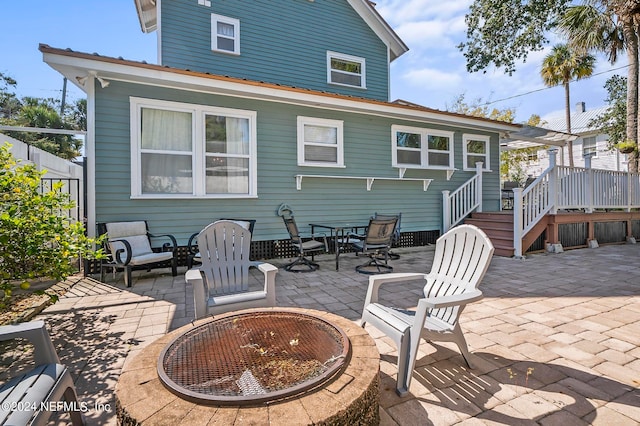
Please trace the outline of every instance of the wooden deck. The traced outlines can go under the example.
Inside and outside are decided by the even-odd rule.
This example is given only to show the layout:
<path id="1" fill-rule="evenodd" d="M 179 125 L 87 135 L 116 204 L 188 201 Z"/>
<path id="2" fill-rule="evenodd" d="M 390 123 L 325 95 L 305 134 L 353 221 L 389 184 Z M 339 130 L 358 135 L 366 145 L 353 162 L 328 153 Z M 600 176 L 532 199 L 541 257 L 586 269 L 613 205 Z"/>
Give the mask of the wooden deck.
<path id="1" fill-rule="evenodd" d="M 575 211 L 563 211 L 556 214 L 548 214 L 529 232 L 524 236 L 522 244 L 523 254 L 531 248 L 532 244 L 544 234 L 543 238 L 545 243 L 562 245 L 564 249 L 588 247 L 590 241 L 597 241 L 599 245 L 625 243 L 631 236 L 640 241 L 640 211 L 597 211 L 590 213 Z M 513 211 L 493 212 L 474 213 L 464 222 L 476 225 L 485 231 L 492 241 L 496 249 L 496 255 L 510 257 L 514 255 L 513 238 Z"/>

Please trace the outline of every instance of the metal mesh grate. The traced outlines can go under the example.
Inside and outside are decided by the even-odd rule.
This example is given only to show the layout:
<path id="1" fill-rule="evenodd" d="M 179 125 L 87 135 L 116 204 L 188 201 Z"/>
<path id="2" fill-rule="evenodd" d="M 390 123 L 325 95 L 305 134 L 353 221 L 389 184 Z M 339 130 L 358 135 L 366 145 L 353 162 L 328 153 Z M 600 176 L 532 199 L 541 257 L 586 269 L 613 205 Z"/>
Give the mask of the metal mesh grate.
<path id="1" fill-rule="evenodd" d="M 173 392 L 188 399 L 207 403 L 240 405 L 281 399 L 291 395 L 297 395 L 317 386 L 330 378 L 342 367 L 349 352 L 349 340 L 343 331 L 321 318 L 306 314 L 282 311 L 253 312 L 225 315 L 191 329 L 171 342 L 161 354 L 158 363 L 158 372 L 163 383 Z"/>

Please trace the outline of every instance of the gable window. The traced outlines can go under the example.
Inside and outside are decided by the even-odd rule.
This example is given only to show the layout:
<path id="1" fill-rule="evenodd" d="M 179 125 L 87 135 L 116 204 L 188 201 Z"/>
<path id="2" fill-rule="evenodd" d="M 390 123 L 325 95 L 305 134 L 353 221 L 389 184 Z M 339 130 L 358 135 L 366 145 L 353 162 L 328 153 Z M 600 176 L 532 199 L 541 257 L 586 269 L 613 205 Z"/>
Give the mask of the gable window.
<path id="1" fill-rule="evenodd" d="M 588 137 L 583 137 L 583 155 L 592 154 L 597 154 L 597 149 L 596 138 L 595 136 L 592 136 Z"/>
<path id="2" fill-rule="evenodd" d="M 298 116 L 297 123 L 297 141 L 298 165 L 303 166 L 344 167 L 343 146 L 343 121 L 308 117 Z"/>
<path id="3" fill-rule="evenodd" d="M 236 19 L 214 14 L 212 14 L 211 17 L 212 39 L 211 48 L 213 51 L 240 55 L 240 21 Z"/>
<path id="4" fill-rule="evenodd" d="M 453 169 L 454 160 L 453 151 L 453 132 L 393 125 L 392 128 L 392 162 L 394 167 L 411 168 Z"/>
<path id="5" fill-rule="evenodd" d="M 328 83 L 361 88 L 366 88 L 365 59 L 363 58 L 327 51 L 327 79 Z"/>
<path id="6" fill-rule="evenodd" d="M 484 170 L 490 170 L 489 157 L 489 150 L 490 140 L 489 136 L 467 134 L 463 134 L 463 168 L 466 170 L 474 170 L 477 162 L 482 162 Z"/>
<path id="7" fill-rule="evenodd" d="M 255 130 L 256 112 L 137 98 L 131 98 L 132 179 L 131 184 L 132 198 L 183 198 L 200 197 L 223 198 L 252 197 L 256 195 L 256 149 Z"/>

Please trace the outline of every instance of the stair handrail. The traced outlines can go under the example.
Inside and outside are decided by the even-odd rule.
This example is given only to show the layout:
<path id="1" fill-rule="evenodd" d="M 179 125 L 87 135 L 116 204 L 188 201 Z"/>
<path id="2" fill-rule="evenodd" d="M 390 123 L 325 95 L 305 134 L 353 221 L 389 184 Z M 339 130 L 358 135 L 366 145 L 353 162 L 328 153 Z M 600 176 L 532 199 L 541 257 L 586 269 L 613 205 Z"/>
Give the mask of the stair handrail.
<path id="1" fill-rule="evenodd" d="M 443 233 L 447 231 L 459 223 L 473 211 L 482 212 L 482 184 L 483 162 L 476 162 L 476 174 L 452 192 L 446 190 L 442 191 L 443 197 Z"/>
<path id="2" fill-rule="evenodd" d="M 514 230 L 513 235 L 514 251 L 514 255 L 517 259 L 522 257 L 522 238 L 549 212 L 555 213 L 556 206 L 557 188 L 556 155 L 558 150 L 552 149 L 549 152 L 549 167 L 526 188 L 514 188 L 514 202 L 513 206 L 514 216 Z"/>

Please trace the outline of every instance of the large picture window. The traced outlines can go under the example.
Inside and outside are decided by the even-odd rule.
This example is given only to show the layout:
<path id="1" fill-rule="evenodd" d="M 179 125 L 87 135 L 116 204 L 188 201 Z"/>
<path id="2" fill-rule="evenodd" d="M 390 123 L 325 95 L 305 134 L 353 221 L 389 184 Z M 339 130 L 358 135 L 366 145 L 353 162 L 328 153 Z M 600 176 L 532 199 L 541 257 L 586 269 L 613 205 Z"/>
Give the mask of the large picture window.
<path id="1" fill-rule="evenodd" d="M 463 134 L 463 168 L 466 170 L 471 170 L 476 168 L 476 162 L 483 162 L 483 169 L 488 170 L 490 169 L 490 161 L 489 152 L 490 140 L 489 136 L 479 135 Z"/>
<path id="2" fill-rule="evenodd" d="M 240 21 L 236 19 L 214 14 L 211 14 L 211 49 L 214 51 L 239 55 L 240 53 Z"/>
<path id="3" fill-rule="evenodd" d="M 256 113 L 251 111 L 236 110 L 136 98 L 131 98 L 132 182 L 132 196 L 147 198 L 183 197 L 247 197 L 256 195 L 255 123 Z"/>
<path id="4" fill-rule="evenodd" d="M 339 167 L 344 167 L 343 146 L 343 122 L 339 120 L 333 120 L 299 116 L 297 120 L 298 164 L 302 166 Z"/>
<path id="5" fill-rule="evenodd" d="M 407 168 L 423 168 L 446 169 L 453 169 L 453 132 L 449 132 L 436 130 L 393 125 L 392 128 L 392 162 L 394 167 Z"/>
<path id="6" fill-rule="evenodd" d="M 366 88 L 365 58 L 363 58 L 327 51 L 327 80 L 329 83 L 360 88 Z"/>

